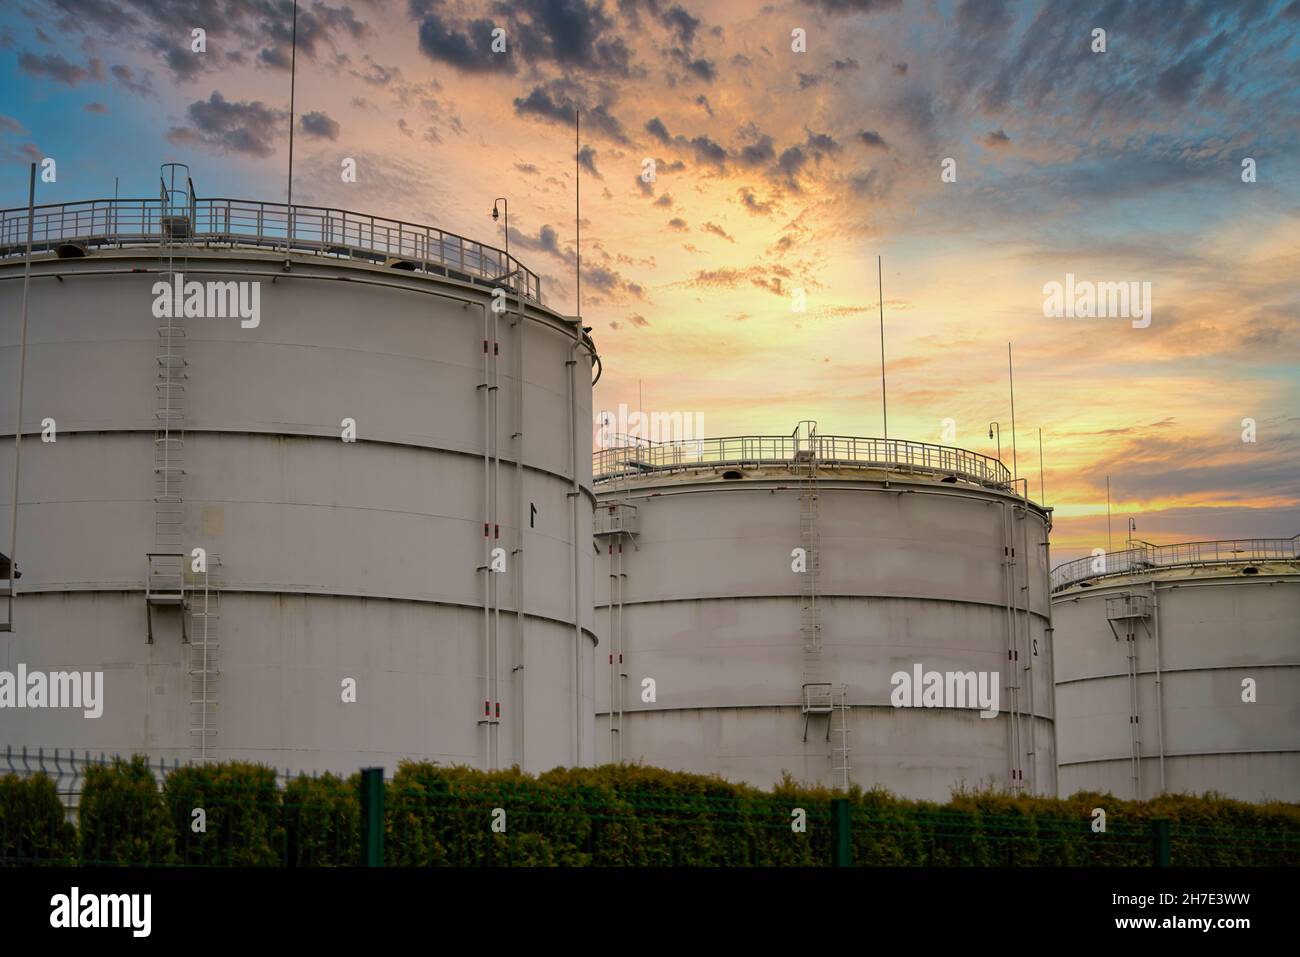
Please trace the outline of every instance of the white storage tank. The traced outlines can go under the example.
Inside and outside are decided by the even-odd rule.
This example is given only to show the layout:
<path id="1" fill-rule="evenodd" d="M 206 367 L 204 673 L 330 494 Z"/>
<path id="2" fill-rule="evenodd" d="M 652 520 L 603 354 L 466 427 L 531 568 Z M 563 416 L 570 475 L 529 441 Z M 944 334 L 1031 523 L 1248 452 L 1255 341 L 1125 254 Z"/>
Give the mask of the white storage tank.
<path id="1" fill-rule="evenodd" d="M 167 760 L 253 759 L 292 769 L 350 771 L 407 757 L 484 767 L 582 765 L 594 757 L 590 423 L 594 349 L 579 323 L 542 306 L 537 277 L 497 250 L 435 229 L 337 210 L 283 205 L 196 197 L 185 176 L 168 170 L 160 198 L 36 207 L 27 334 L 17 558 L 20 574 L 11 632 L 0 636 L 0 671 L 103 673 L 102 716 L 87 719 L 77 708 L 5 709 L 0 745 L 150 754 Z M 27 209 L 0 212 L 0 522 L 8 545 Z M 501 312 L 491 309 L 497 287 L 508 290 Z"/>
<path id="2" fill-rule="evenodd" d="M 787 771 L 798 780 L 836 786 L 884 786 L 903 796 L 941 800 L 961 785 L 1056 794 L 1048 589 L 1050 513 L 1017 493 L 1001 462 L 963 450 L 904 441 L 819 435 L 811 422 L 789 435 L 735 437 L 597 451 L 597 626 L 603 641 L 597 690 L 598 759 L 646 763 L 770 786 Z M 933 673 L 944 686 L 932 699 L 922 693 Z"/>
<path id="3" fill-rule="evenodd" d="M 1300 538 L 1197 542 L 1160 546 L 1139 542 L 1125 550 L 1072 561 L 1052 570 L 1055 630 L 1060 789 L 1063 796 L 1087 789 L 1142 800 L 1163 793 L 1214 791 L 1240 800 L 1300 800 Z"/>

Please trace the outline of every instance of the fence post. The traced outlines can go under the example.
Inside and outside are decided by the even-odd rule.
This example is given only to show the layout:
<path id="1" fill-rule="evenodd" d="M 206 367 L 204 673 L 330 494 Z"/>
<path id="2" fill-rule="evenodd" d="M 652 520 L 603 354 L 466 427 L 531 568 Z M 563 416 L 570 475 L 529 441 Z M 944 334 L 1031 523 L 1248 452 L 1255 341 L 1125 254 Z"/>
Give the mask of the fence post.
<path id="1" fill-rule="evenodd" d="M 361 785 L 360 803 L 361 819 L 361 865 L 369 867 L 383 867 L 384 799 L 383 768 L 363 768 L 361 772 Z"/>
<path id="2" fill-rule="evenodd" d="M 1153 819 L 1151 823 L 1153 859 L 1153 866 L 1160 867 L 1171 867 L 1171 822 L 1167 819 Z"/>
<path id="3" fill-rule="evenodd" d="M 848 799 L 840 798 L 835 798 L 831 800 L 833 845 L 832 850 L 832 865 L 838 867 L 851 867 L 850 812 L 850 803 Z"/>

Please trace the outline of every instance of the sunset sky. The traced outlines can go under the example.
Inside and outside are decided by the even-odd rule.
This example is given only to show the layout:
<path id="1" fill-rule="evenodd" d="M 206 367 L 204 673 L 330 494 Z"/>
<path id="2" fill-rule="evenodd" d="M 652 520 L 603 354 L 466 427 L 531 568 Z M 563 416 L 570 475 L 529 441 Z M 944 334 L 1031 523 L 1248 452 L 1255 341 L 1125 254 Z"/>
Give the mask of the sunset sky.
<path id="1" fill-rule="evenodd" d="M 500 246 L 504 230 L 489 217 L 494 196 L 509 197 L 512 253 L 540 276 L 547 305 L 574 314 L 574 107 L 582 108 L 582 312 L 605 362 L 596 408 L 634 407 L 702 413 L 707 436 L 790 432 L 799 419 L 815 418 L 824 434 L 881 435 L 876 255 L 882 255 L 890 436 L 939 443 L 945 417 L 956 421 L 955 445 L 993 454 L 987 423 L 1001 422 L 1004 460 L 1012 462 L 1006 343 L 1014 344 L 1018 464 L 1039 499 L 1037 429 L 1044 432 L 1046 502 L 1055 508 L 1054 560 L 1106 546 L 1105 476 L 1111 479 L 1117 547 L 1132 514 L 1140 537 L 1157 543 L 1236 537 L 1292 537 L 1300 523 L 1300 1 L 1036 3 L 810 0 L 770 4 L 700 0 L 357 1 L 339 5 L 306 0 L 299 9 L 294 200 L 419 221 Z M 59 181 L 38 186 L 38 203 L 98 198 L 154 195 L 161 161 L 188 162 L 200 195 L 284 201 L 287 173 L 291 3 L 280 0 L 10 0 L 0 17 L 0 206 L 25 205 L 27 162 L 55 157 Z M 1153 320 L 1044 318 L 1044 284 L 1077 280 L 1151 283 Z M 358 182 L 341 182 L 343 158 L 357 160 Z M 206 30 L 207 53 L 190 52 L 193 28 Z M 655 183 L 640 180 L 645 158 L 656 160 Z M 491 52 L 496 27 L 505 30 L 506 54 Z M 1257 442 L 1242 442 L 1244 418 L 1255 420 Z M 943 160 L 955 160 L 956 182 L 941 181 Z M 794 289 L 806 291 L 806 312 L 792 311 Z M 1093 52 L 1095 29 L 1105 29 L 1106 52 Z M 1254 160 L 1256 182 L 1243 182 L 1244 159 Z M 806 51 L 792 50 L 796 28 L 806 35 Z"/>

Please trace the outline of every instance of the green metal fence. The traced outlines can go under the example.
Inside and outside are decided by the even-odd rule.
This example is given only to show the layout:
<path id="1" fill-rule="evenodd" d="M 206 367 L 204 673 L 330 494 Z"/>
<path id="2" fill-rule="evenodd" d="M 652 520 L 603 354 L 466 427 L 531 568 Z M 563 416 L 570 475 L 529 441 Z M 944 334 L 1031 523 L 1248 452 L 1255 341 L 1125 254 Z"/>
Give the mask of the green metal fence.
<path id="1" fill-rule="evenodd" d="M 734 867 L 885 866 L 1195 866 L 1292 865 L 1300 862 L 1300 805 L 1249 805 L 1209 797 L 1127 802 L 1095 796 L 1067 801 L 988 794 L 958 795 L 946 806 L 902 800 L 875 791 L 841 796 L 823 790 L 788 788 L 768 793 L 710 778 L 620 767 L 555 772 L 536 778 L 517 772 L 486 773 L 408 764 L 386 782 L 380 769 L 367 769 L 350 777 L 298 778 L 280 788 L 274 771 L 250 765 L 216 765 L 176 770 L 158 786 L 146 763 L 122 762 L 88 773 L 75 827 L 65 820 L 53 782 L 45 775 L 0 777 L 0 865 L 56 864 L 184 866 L 462 866 Z M 1095 824 L 1094 802 L 1110 808 L 1104 829 Z"/>

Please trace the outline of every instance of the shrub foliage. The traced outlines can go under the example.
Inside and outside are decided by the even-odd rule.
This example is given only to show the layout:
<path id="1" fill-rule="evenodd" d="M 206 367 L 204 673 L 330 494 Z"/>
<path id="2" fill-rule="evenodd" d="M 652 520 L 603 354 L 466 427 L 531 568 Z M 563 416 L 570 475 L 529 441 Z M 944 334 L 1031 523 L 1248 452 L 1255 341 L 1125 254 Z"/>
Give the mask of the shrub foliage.
<path id="1" fill-rule="evenodd" d="M 42 773 L 25 778 L 10 774 L 0 777 L 0 864 L 19 865 L 49 865 L 72 864 L 76 859 L 76 830 L 67 820 L 53 780 Z"/>
<path id="2" fill-rule="evenodd" d="M 846 796 L 786 778 L 770 791 L 707 777 L 630 764 L 554 770 L 533 777 L 517 768 L 490 772 L 404 761 L 385 786 L 384 863 L 401 866 L 580 866 L 683 867 L 824 866 L 834 862 L 833 799 L 850 802 L 850 862 L 862 866 L 1149 866 L 1153 861 L 1152 821 L 1170 821 L 1172 864 L 1186 866 L 1274 866 L 1300 863 L 1300 803 L 1241 803 L 1215 795 L 1170 795 L 1139 803 L 1085 791 L 1064 799 L 1016 796 L 994 791 L 957 791 L 946 804 L 900 799 L 885 791 L 852 789 Z M 237 762 L 177 768 L 159 785 L 144 758 L 88 769 L 80 799 L 78 828 L 68 823 L 54 783 L 45 775 L 0 777 L 0 864 L 353 866 L 361 860 L 360 776 L 297 778 L 281 789 L 271 768 Z M 1105 830 L 1097 826 L 1097 808 L 1105 811 Z"/>

